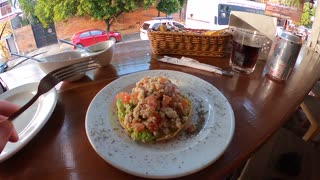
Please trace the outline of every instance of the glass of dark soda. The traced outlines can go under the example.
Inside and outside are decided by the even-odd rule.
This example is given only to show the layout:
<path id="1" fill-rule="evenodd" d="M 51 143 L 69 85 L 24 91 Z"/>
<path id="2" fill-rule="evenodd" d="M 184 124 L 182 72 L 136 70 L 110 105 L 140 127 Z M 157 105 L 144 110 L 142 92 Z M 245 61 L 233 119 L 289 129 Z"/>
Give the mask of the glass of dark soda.
<path id="1" fill-rule="evenodd" d="M 245 29 L 237 28 L 235 28 L 233 32 L 233 47 L 231 52 L 230 63 L 232 70 L 241 73 L 249 74 L 253 72 L 255 68 L 259 55 L 261 48 L 266 40 L 266 36 L 265 36 L 261 33 L 257 31 Z"/>

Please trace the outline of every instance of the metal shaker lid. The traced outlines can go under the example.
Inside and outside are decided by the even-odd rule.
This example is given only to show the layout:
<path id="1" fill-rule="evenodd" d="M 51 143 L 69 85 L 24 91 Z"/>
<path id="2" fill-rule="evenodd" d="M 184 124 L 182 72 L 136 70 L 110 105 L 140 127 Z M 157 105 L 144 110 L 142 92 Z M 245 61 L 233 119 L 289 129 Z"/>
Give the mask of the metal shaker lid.
<path id="1" fill-rule="evenodd" d="M 302 44 L 302 41 L 301 37 L 298 36 L 293 34 L 293 33 L 286 31 L 282 31 L 280 35 L 280 38 L 293 42 L 293 43 Z"/>

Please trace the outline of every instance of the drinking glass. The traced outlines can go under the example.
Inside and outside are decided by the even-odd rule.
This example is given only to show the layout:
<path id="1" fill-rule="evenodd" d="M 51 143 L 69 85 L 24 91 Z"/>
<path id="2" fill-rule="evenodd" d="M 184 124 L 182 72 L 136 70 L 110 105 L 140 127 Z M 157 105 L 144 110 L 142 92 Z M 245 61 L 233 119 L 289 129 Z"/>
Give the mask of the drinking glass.
<path id="1" fill-rule="evenodd" d="M 236 28 L 233 31 L 233 47 L 231 52 L 230 63 L 232 70 L 241 73 L 249 74 L 253 72 L 255 68 L 259 55 L 261 48 L 263 45 L 266 38 L 263 34 L 257 31 L 250 30 L 246 29 Z"/>

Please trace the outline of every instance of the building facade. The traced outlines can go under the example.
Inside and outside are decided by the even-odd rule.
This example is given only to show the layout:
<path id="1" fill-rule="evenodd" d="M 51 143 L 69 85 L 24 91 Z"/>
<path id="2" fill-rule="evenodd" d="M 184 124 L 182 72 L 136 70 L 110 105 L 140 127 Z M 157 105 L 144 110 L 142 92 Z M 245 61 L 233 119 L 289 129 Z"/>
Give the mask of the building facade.
<path id="1" fill-rule="evenodd" d="M 15 37 L 13 31 L 13 27 L 18 27 L 21 21 L 21 17 L 18 15 L 21 15 L 21 10 L 18 6 L 14 7 L 11 6 L 9 1 L 7 0 L 0 0 L 0 37 L 1 35 L 0 44 L 0 59 L 2 59 L 2 61 L 7 61 L 10 57 L 10 52 L 19 52 L 17 45 L 15 41 Z"/>

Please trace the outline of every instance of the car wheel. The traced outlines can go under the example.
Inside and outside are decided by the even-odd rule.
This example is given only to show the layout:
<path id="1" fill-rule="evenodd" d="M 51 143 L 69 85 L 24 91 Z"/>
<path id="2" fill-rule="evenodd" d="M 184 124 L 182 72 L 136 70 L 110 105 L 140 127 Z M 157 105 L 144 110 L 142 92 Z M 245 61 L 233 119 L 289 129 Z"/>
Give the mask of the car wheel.
<path id="1" fill-rule="evenodd" d="M 116 38 L 114 37 L 109 37 L 109 40 L 112 40 L 113 42 L 117 42 Z"/>

